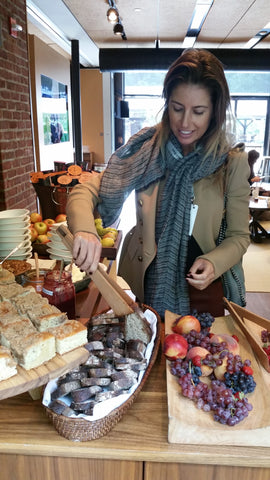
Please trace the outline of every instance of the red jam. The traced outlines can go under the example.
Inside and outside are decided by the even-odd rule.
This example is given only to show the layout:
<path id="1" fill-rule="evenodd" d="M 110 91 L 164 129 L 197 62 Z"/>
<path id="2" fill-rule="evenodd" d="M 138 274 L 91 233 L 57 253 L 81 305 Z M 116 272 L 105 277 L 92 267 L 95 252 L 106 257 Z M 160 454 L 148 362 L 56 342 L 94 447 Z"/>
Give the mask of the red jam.
<path id="1" fill-rule="evenodd" d="M 46 274 L 41 294 L 42 296 L 47 298 L 50 304 L 56 306 L 61 311 L 66 313 L 69 319 L 75 319 L 75 290 L 74 285 L 72 282 L 71 272 L 63 271 L 60 278 L 60 270 L 52 270 Z"/>

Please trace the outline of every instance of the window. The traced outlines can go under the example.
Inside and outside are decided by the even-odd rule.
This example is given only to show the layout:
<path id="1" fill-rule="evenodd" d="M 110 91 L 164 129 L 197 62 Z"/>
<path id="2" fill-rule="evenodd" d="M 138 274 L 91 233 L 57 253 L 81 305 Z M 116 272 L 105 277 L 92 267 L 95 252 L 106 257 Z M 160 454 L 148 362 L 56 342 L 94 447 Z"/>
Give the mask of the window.
<path id="1" fill-rule="evenodd" d="M 248 97 L 232 97 L 232 108 L 236 121 L 236 135 L 237 141 L 245 143 L 247 151 L 254 149 L 258 151 L 263 156 L 267 146 L 267 133 L 266 124 L 267 112 L 269 108 L 269 99 L 265 98 L 255 97 L 250 98 Z"/>
<path id="2" fill-rule="evenodd" d="M 231 94 L 232 104 L 232 110 L 236 118 L 236 136 L 238 142 L 245 142 L 247 150 L 256 149 L 263 155 L 269 155 L 269 128 L 270 106 L 270 72 L 236 72 L 229 71 L 225 72 Z M 132 135 L 145 126 L 150 126 L 155 124 L 160 121 L 163 107 L 162 89 L 164 78 L 166 71 L 145 72 L 141 71 L 139 72 L 125 72 L 123 75 L 123 97 L 129 104 L 129 118 L 124 120 L 124 143 Z"/>
<path id="3" fill-rule="evenodd" d="M 146 126 L 152 126 L 159 122 L 161 119 L 162 110 L 164 103 L 162 96 L 162 89 L 164 78 L 166 72 L 129 72 L 124 74 L 124 98 L 129 102 L 129 120 L 126 120 L 125 129 L 125 142 L 132 135 L 137 132 L 142 128 Z"/>

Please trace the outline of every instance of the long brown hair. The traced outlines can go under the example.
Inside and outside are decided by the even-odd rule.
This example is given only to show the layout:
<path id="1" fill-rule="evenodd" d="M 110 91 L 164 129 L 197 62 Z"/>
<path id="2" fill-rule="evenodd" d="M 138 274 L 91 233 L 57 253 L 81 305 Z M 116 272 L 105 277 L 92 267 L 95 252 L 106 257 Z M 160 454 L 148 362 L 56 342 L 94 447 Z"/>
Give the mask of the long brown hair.
<path id="1" fill-rule="evenodd" d="M 222 64 L 214 55 L 206 50 L 196 49 L 187 49 L 173 63 L 170 67 L 165 77 L 163 87 L 163 95 L 165 102 L 162 118 L 160 125 L 160 136 L 161 148 L 163 148 L 168 138 L 170 130 L 168 110 L 168 106 L 169 100 L 174 89 L 181 83 L 199 85 L 207 89 L 210 94 L 213 107 L 213 112 L 209 127 L 206 132 L 200 140 L 200 143 L 204 146 L 205 156 L 225 153 L 230 149 L 231 143 L 229 139 L 230 127 L 228 133 L 228 125 L 230 118 L 230 95 Z"/>

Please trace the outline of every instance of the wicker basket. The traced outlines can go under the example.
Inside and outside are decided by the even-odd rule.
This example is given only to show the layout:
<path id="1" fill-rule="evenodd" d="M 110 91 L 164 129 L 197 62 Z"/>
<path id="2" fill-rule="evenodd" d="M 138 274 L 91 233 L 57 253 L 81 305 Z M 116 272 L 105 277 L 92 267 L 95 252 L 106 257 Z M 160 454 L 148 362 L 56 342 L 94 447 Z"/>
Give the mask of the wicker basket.
<path id="1" fill-rule="evenodd" d="M 160 343 L 161 325 L 161 321 L 159 315 L 150 307 L 141 304 L 141 308 L 151 310 L 156 315 L 157 321 L 157 330 L 152 353 L 149 362 L 142 379 L 136 390 L 134 392 L 122 405 L 114 409 L 111 413 L 104 417 L 94 421 L 89 421 L 82 418 L 70 418 L 57 414 L 47 407 L 45 407 L 46 413 L 52 423 L 59 434 L 69 440 L 76 441 L 88 441 L 100 438 L 108 433 L 121 419 L 133 403 L 143 387 L 154 364 L 156 359 Z"/>

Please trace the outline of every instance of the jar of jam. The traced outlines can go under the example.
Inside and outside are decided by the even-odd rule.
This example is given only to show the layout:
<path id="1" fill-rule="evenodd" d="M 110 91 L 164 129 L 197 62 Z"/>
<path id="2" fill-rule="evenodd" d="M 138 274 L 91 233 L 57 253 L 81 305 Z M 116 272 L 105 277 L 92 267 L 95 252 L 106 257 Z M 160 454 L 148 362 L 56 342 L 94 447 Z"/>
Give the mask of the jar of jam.
<path id="1" fill-rule="evenodd" d="M 72 279 L 71 272 L 63 270 L 61 274 L 59 270 L 53 270 L 48 272 L 45 276 L 42 291 L 42 296 L 47 298 L 50 304 L 55 306 L 61 311 L 66 313 L 69 319 L 75 319 L 75 288 Z"/>
<path id="2" fill-rule="evenodd" d="M 43 288 L 44 278 L 48 270 L 41 270 L 39 271 L 39 275 L 37 278 L 37 274 L 36 270 L 31 270 L 23 275 L 23 286 L 31 286 L 35 288 L 36 292 L 41 294 Z"/>

